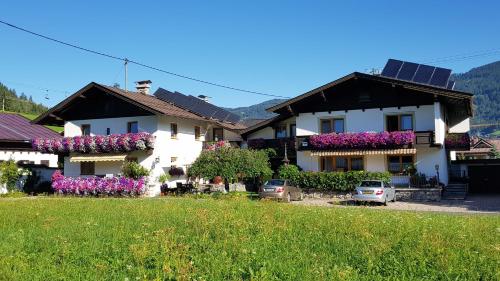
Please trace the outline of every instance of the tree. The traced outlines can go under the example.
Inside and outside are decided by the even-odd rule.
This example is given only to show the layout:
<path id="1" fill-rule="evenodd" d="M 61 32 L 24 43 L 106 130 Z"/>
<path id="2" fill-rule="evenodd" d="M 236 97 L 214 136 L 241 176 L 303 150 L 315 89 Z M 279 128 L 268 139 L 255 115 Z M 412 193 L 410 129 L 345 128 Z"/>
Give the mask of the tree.
<path id="1" fill-rule="evenodd" d="M 270 167 L 269 159 L 267 151 L 252 150 L 229 147 L 223 147 L 213 150 L 204 150 L 189 169 L 187 174 L 191 177 L 200 177 L 208 179 L 213 179 L 218 175 L 228 182 L 240 181 L 244 179 L 252 179 L 272 176 L 272 171 Z"/>
<path id="2" fill-rule="evenodd" d="M 15 189 L 16 185 L 18 179 L 21 174 L 17 165 L 13 160 L 9 160 L 4 162 L 0 163 L 0 184 L 4 184 L 6 185 L 8 190 L 11 191 Z"/>
<path id="3" fill-rule="evenodd" d="M 493 147 L 489 152 L 488 155 L 490 158 L 491 159 L 500 159 L 500 152 L 495 148 L 497 147 Z"/>

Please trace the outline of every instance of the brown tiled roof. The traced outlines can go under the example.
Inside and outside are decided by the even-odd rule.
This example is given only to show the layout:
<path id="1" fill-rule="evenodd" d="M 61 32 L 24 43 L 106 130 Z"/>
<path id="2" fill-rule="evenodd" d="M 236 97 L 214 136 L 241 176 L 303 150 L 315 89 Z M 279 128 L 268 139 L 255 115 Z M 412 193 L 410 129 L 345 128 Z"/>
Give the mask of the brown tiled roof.
<path id="1" fill-rule="evenodd" d="M 464 151 L 461 153 L 466 154 L 482 154 L 489 153 L 493 147 L 500 151 L 500 139 L 491 139 L 475 138 L 472 140 L 471 149 L 468 151 Z M 483 141 L 487 144 L 491 145 L 491 147 L 479 147 L 475 148 L 474 146 L 478 144 L 478 143 Z"/>
<path id="2" fill-rule="evenodd" d="M 164 102 L 153 96 L 135 92 L 131 91 L 126 91 L 122 89 L 114 87 L 101 84 L 96 84 L 107 89 L 113 92 L 122 96 L 130 101 L 139 103 L 160 113 L 167 115 L 186 118 L 197 120 L 207 120 L 199 116 L 188 111 L 171 104 Z"/>
<path id="3" fill-rule="evenodd" d="M 202 117 L 185 109 L 176 106 L 170 103 L 160 100 L 154 96 L 132 91 L 126 91 L 119 88 L 92 82 L 71 96 L 61 102 L 43 114 L 36 118 L 33 122 L 39 124 L 43 123 L 43 120 L 58 110 L 65 107 L 69 103 L 76 98 L 77 98 L 91 88 L 96 87 L 108 93 L 149 111 L 154 114 L 160 114 L 177 117 L 209 122 L 230 130 L 238 131 L 247 128 L 243 124 L 222 122 Z"/>

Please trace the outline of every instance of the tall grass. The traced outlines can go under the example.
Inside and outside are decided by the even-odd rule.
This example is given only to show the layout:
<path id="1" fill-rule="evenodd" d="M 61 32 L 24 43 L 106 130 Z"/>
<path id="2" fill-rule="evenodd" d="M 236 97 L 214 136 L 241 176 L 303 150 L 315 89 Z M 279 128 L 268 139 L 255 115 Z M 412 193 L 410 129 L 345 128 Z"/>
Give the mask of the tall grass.
<path id="1" fill-rule="evenodd" d="M 500 216 L 488 215 L 453 215 L 430 213 L 400 212 L 362 208 L 329 208 L 296 206 L 271 202 L 250 201 L 243 198 L 217 199 L 170 198 L 164 199 L 17 198 L 0 200 L 0 280 L 202 280 L 500 280 Z"/>

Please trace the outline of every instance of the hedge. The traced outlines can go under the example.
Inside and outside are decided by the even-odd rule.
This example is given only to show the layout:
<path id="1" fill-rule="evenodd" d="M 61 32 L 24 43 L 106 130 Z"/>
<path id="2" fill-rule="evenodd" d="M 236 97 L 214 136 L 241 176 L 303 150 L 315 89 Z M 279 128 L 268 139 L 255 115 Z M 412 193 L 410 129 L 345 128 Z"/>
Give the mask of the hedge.
<path id="1" fill-rule="evenodd" d="M 371 179 L 376 180 L 383 180 L 389 182 L 391 178 L 390 173 L 386 172 L 351 171 L 346 172 L 299 172 L 295 177 L 290 179 L 303 189 L 312 189 L 328 191 L 351 191 L 363 180 L 367 180 Z"/>

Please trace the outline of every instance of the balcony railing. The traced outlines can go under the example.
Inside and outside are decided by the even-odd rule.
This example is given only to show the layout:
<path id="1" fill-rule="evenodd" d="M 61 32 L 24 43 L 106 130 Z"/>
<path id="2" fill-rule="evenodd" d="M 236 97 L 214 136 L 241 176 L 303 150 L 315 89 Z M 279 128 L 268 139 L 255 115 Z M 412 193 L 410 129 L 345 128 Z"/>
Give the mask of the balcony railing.
<path id="1" fill-rule="evenodd" d="M 369 149 L 385 149 L 406 148 L 411 147 L 416 143 L 414 131 L 398 131 L 396 132 L 382 132 L 376 133 L 372 132 L 352 133 L 336 133 L 307 136 L 297 137 L 297 150 L 335 150 L 358 149 L 366 150 Z"/>
<path id="2" fill-rule="evenodd" d="M 127 152 L 139 150 L 151 150 L 154 148 L 155 138 L 152 134 L 146 133 L 129 133 L 127 134 L 100 135 L 92 136 L 81 136 L 58 138 L 37 138 L 32 140 L 32 146 L 35 151 L 39 151 L 45 153 L 59 153 L 61 154 L 74 152 L 81 153 L 104 153 Z"/>
<path id="3" fill-rule="evenodd" d="M 254 139 L 246 141 L 250 149 L 262 149 L 271 148 L 275 150 L 277 154 L 277 157 L 284 157 L 285 144 L 287 151 L 287 157 L 296 157 L 296 138 L 280 138 L 278 139 Z"/>

